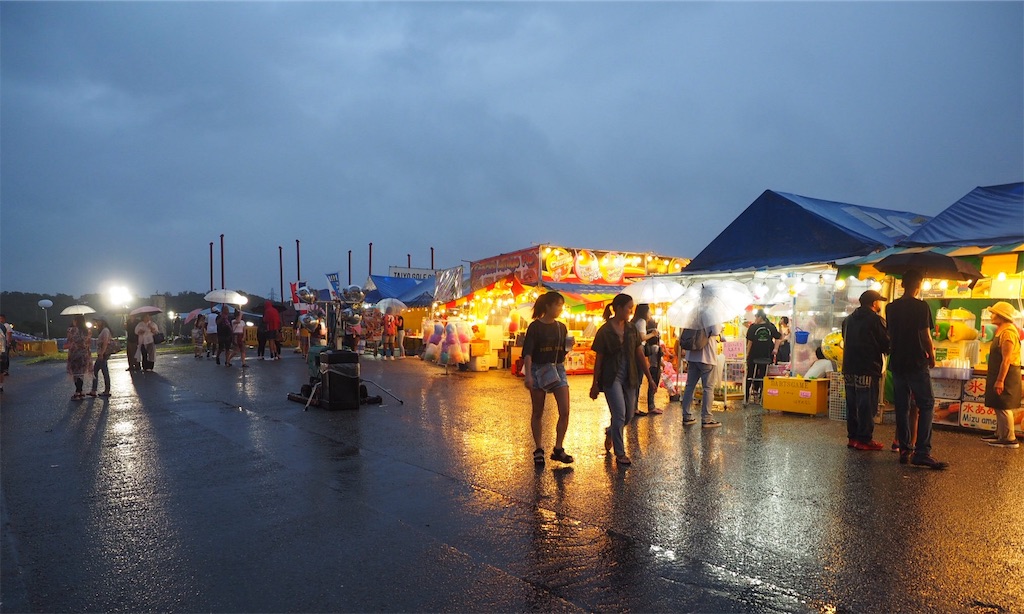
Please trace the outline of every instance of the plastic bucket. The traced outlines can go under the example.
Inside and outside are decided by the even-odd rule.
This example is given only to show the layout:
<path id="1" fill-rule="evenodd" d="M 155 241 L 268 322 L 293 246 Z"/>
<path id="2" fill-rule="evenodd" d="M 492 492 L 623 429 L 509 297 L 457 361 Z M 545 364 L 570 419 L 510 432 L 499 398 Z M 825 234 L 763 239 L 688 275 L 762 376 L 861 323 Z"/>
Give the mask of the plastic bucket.
<path id="1" fill-rule="evenodd" d="M 804 344 L 808 343 L 810 332 L 799 329 L 795 333 L 795 339 L 797 344 Z"/>

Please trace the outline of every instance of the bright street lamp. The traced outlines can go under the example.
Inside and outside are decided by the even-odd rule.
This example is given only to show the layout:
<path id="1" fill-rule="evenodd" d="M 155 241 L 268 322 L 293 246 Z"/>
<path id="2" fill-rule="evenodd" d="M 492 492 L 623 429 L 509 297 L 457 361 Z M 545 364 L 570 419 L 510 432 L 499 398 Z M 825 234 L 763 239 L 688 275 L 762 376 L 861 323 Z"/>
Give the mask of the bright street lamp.
<path id="1" fill-rule="evenodd" d="M 48 324 L 48 308 L 53 306 L 53 302 L 47 299 L 43 299 L 37 302 L 38 306 L 44 310 L 44 315 L 46 331 L 46 338 L 49 339 Z"/>

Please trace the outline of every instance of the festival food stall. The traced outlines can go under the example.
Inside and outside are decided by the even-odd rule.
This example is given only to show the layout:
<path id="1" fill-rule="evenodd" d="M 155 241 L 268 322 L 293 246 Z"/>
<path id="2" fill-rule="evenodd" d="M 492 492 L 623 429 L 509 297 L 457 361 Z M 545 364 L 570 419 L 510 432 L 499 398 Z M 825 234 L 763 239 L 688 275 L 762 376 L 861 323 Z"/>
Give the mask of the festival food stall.
<path id="1" fill-rule="evenodd" d="M 935 327 L 932 334 L 937 366 L 932 372 L 933 391 L 936 398 L 935 424 L 988 431 L 995 430 L 995 417 L 984 403 L 988 355 L 995 328 L 988 307 L 1001 300 L 1012 303 L 1020 314 L 1024 305 L 1024 183 L 975 188 L 895 247 L 849 263 L 839 274 L 846 279 L 884 276 L 877 267 L 886 258 L 898 254 L 939 254 L 964 261 L 976 267 L 982 276 L 979 280 L 952 280 L 939 277 L 925 279 L 920 296 L 932 308 Z M 891 298 L 903 294 L 895 278 L 887 278 Z M 1018 425 L 1024 427 L 1024 411 L 1014 413 Z M 1015 322 L 1019 328 L 1023 321 L 1018 317 Z"/>
<path id="2" fill-rule="evenodd" d="M 576 344 L 566 357 L 567 372 L 571 374 L 591 373 L 595 359 L 590 344 L 599 325 L 605 304 L 627 284 L 630 278 L 682 270 L 688 260 L 652 254 L 630 253 L 540 245 L 476 261 L 470 263 L 469 291 L 449 299 L 435 301 L 432 316 L 424 321 L 425 356 L 444 365 L 444 345 L 448 348 L 447 361 L 459 360 L 471 370 L 502 367 L 515 370 L 521 359 L 522 341 L 532 316 L 532 305 L 539 295 L 551 290 L 560 292 L 567 299 L 561 319 L 565 323 Z"/>

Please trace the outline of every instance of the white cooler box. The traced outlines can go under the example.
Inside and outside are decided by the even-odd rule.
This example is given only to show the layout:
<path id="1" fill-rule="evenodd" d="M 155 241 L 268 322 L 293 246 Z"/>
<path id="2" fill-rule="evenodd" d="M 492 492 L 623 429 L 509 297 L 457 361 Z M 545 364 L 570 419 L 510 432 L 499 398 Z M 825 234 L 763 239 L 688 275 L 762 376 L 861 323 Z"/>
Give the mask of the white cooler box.
<path id="1" fill-rule="evenodd" d="M 490 357 L 488 354 L 477 356 L 471 357 L 469 363 L 469 371 L 473 371 L 480 372 L 487 371 L 490 367 L 489 363 Z"/>

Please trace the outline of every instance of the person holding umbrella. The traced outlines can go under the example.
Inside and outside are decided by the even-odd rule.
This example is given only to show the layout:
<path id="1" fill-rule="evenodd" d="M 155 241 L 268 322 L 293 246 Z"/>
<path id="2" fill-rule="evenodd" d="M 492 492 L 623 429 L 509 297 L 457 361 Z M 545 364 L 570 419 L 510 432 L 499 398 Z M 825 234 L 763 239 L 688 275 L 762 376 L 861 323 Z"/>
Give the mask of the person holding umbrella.
<path id="1" fill-rule="evenodd" d="M 889 367 L 893 374 L 894 401 L 900 464 L 911 464 L 939 470 L 945 469 L 949 465 L 930 456 L 933 415 L 935 403 L 929 368 L 936 366 L 931 334 L 933 323 L 931 311 L 928 305 L 917 297 L 923 277 L 918 270 L 909 270 L 902 276 L 903 295 L 887 307 L 887 326 L 891 341 Z"/>
<path id="2" fill-rule="evenodd" d="M 152 372 L 155 366 L 155 344 L 154 337 L 159 331 L 158 327 L 152 320 L 149 312 L 141 313 L 141 321 L 135 326 L 135 332 L 138 338 L 138 345 L 142 355 L 141 360 L 141 367 L 144 372 Z"/>
<path id="3" fill-rule="evenodd" d="M 75 386 L 75 391 L 71 400 L 83 400 L 85 396 L 83 392 L 84 377 L 92 365 L 90 330 L 86 327 L 85 316 L 81 314 L 75 314 L 72 319 L 72 325 L 67 329 L 65 347 L 67 354 L 67 372 L 73 379 Z"/>

